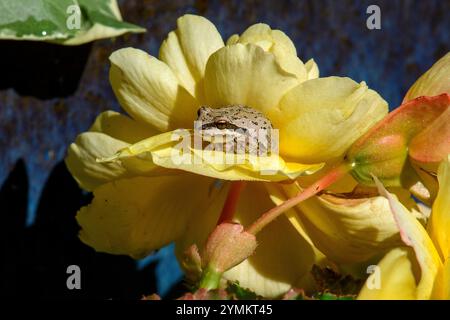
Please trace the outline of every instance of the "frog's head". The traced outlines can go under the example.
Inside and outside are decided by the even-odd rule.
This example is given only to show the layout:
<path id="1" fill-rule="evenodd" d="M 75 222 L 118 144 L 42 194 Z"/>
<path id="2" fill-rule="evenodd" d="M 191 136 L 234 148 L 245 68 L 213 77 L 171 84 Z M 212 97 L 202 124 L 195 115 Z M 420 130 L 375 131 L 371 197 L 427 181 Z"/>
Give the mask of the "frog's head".
<path id="1" fill-rule="evenodd" d="M 228 113 L 227 108 L 217 109 L 212 108 L 205 106 L 201 106 L 197 112 L 197 117 L 198 115 L 197 121 L 201 121 L 201 125 L 202 129 L 206 129 L 213 128 L 220 130 L 229 129 L 238 129 L 239 127 L 234 124 Z"/>

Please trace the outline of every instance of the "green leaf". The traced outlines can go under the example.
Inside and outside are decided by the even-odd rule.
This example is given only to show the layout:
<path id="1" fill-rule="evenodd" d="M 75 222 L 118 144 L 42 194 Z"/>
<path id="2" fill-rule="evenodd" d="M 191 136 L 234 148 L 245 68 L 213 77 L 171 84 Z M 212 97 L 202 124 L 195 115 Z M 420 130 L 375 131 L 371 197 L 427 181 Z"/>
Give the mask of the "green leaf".
<path id="1" fill-rule="evenodd" d="M 145 32 L 145 29 L 123 21 L 118 8 L 116 0 L 6 0 L 0 2 L 0 39 L 24 40 L 45 41 L 67 45 L 77 45 L 99 39 L 118 36 L 128 32 Z"/>
<path id="2" fill-rule="evenodd" d="M 347 295 L 341 296 L 333 294 L 328 292 L 325 292 L 320 294 L 315 298 L 318 300 L 355 300 L 356 296 L 354 295 Z"/>
<path id="3" fill-rule="evenodd" d="M 262 299 L 262 298 L 252 291 L 248 289 L 242 288 L 239 284 L 239 282 L 235 281 L 237 282 L 228 282 L 228 286 L 226 289 L 227 293 L 233 296 L 238 300 L 255 300 Z"/>

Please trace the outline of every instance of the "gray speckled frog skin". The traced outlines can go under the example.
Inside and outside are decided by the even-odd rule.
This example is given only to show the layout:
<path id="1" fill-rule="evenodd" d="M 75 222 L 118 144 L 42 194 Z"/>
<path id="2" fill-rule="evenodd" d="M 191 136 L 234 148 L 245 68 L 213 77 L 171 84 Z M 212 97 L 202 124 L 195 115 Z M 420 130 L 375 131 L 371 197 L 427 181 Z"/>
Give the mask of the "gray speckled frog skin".
<path id="1" fill-rule="evenodd" d="M 214 143 L 223 143 L 226 141 L 218 139 L 228 137 L 234 141 L 238 148 L 244 148 L 245 152 L 256 154 L 259 146 L 259 152 L 265 152 L 269 149 L 270 141 L 270 132 L 273 127 L 270 121 L 260 112 L 252 108 L 242 105 L 232 105 L 227 107 L 217 108 L 212 108 L 205 106 L 199 107 L 197 121 L 201 121 L 197 129 L 201 129 L 203 134 L 203 140 L 207 141 L 211 141 L 214 136 Z M 229 152 L 231 149 L 227 149 Z"/>

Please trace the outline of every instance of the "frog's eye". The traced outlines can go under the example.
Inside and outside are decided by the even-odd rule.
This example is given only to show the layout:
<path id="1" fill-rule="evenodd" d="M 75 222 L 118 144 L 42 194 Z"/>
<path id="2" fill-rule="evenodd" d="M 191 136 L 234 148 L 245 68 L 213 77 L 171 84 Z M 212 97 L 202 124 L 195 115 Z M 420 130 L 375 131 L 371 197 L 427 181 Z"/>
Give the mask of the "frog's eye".
<path id="1" fill-rule="evenodd" d="M 226 128 L 227 122 L 224 120 L 218 120 L 220 121 L 216 121 L 215 124 L 216 127 L 221 130 Z"/>

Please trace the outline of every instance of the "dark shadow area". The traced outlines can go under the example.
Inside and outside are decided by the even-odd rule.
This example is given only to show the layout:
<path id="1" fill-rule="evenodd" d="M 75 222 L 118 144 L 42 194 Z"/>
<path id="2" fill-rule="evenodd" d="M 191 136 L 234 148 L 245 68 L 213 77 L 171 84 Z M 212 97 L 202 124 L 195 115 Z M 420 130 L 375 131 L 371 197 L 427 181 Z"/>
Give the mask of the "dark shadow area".
<path id="1" fill-rule="evenodd" d="M 64 163 L 59 163 L 52 171 L 41 196 L 35 223 L 30 228 L 25 228 L 28 185 L 27 171 L 23 161 L 19 160 L 0 190 L 0 206 L 4 232 L 1 233 L 2 241 L 2 272 L 1 295 L 5 297 L 32 297 L 46 299 L 133 299 L 156 292 L 154 271 L 155 265 L 151 264 L 142 270 L 137 271 L 135 261 L 128 257 L 99 253 L 82 243 L 78 238 L 79 228 L 75 219 L 76 212 L 80 207 L 89 203 L 91 196 L 83 194 L 67 170 Z M 78 265 L 81 270 L 81 290 L 68 290 L 66 283 L 68 277 L 67 270 L 69 265 Z"/>
<path id="2" fill-rule="evenodd" d="M 24 227 L 26 218 L 28 193 L 28 179 L 25 164 L 23 160 L 19 160 L 16 164 L 14 169 L 10 173 L 0 190 L 0 212 L 2 224 L 2 232 L 0 232 L 1 253 L 1 269 L 2 273 L 1 282 L 1 289 L 2 295 L 14 296 L 19 297 L 25 295 L 26 289 L 30 284 L 27 269 L 24 265 L 24 258 L 18 254 L 24 252 L 26 247 L 25 231 Z"/>
<path id="3" fill-rule="evenodd" d="M 25 96 L 31 96 L 42 99 L 49 99 L 59 97 L 66 97 L 71 95 L 77 90 L 80 79 L 82 75 L 91 50 L 92 44 L 88 44 L 79 46 L 65 46 L 47 43 L 30 41 L 16 41 L 2 40 L 0 43 L 0 70 L 2 70 L 2 76 L 0 79 L 0 90 L 12 88 L 20 95 Z"/>
<path id="4" fill-rule="evenodd" d="M 166 295 L 161 298 L 169 300 L 174 300 L 179 298 L 184 295 L 189 291 L 190 291 L 189 287 L 184 280 L 182 280 L 174 284 Z"/>

